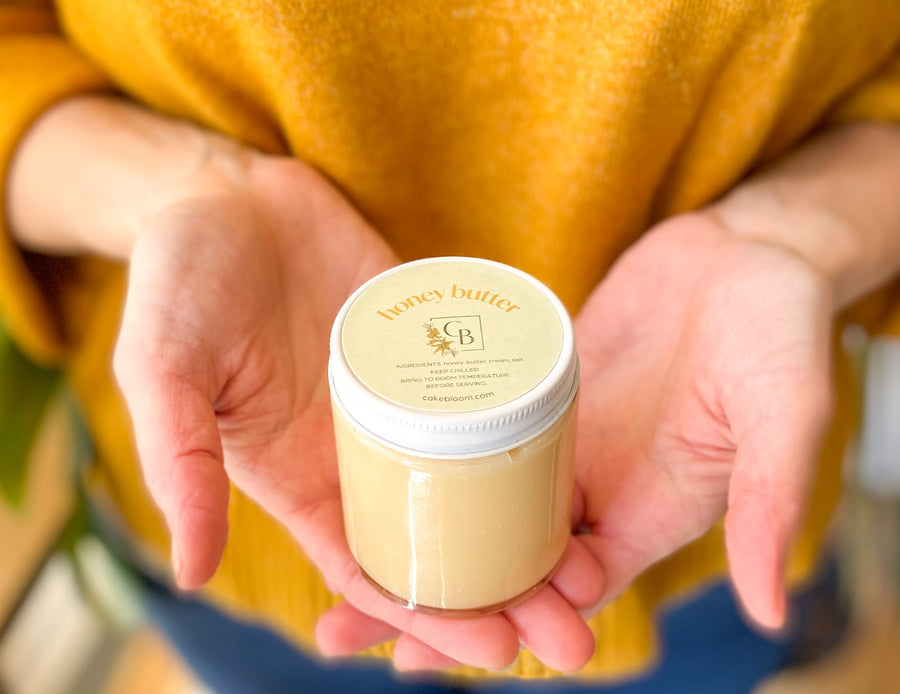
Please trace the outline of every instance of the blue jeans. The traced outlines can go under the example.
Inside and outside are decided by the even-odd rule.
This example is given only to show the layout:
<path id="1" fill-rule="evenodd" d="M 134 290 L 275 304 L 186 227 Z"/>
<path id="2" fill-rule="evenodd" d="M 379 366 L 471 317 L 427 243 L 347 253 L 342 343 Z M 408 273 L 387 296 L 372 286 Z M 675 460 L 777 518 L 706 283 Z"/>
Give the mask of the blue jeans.
<path id="1" fill-rule="evenodd" d="M 608 685 L 579 683 L 562 678 L 544 681 L 505 680 L 498 682 L 445 683 L 433 677 L 405 677 L 394 672 L 390 664 L 368 660 L 326 661 L 300 652 L 272 632 L 258 625 L 238 622 L 197 599 L 177 597 L 161 585 L 147 580 L 144 601 L 151 620 L 163 631 L 197 674 L 217 694 L 414 694 L 447 694 L 466 692 L 485 694 L 577 694 L 583 692 L 606 694 L 747 694 L 755 685 L 797 657 L 798 649 L 811 649 L 802 629 L 803 624 L 823 620 L 823 612 L 834 611 L 835 577 L 832 568 L 817 585 L 795 599 L 794 612 L 798 627 L 779 639 L 766 638 L 745 626 L 728 586 L 717 583 L 689 601 L 660 615 L 660 633 L 664 651 L 656 669 L 639 679 Z M 820 628 L 813 649 L 821 650 L 836 640 L 841 623 L 832 619 L 833 625 Z"/>

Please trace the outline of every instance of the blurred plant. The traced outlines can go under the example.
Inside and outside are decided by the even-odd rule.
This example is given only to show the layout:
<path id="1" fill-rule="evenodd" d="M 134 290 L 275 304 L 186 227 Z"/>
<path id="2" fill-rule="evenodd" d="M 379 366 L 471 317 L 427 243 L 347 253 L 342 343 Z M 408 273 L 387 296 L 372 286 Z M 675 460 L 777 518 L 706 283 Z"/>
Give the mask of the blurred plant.
<path id="1" fill-rule="evenodd" d="M 16 508 L 21 505 L 26 482 L 28 462 L 31 450 L 49 406 L 59 394 L 62 378 L 60 370 L 38 365 L 29 360 L 18 348 L 5 330 L 0 327 L 0 497 Z"/>
<path id="2" fill-rule="evenodd" d="M 68 557 L 83 598 L 105 622 L 123 629 L 133 627 L 140 619 L 134 575 L 121 558 L 99 538 L 85 487 L 86 470 L 96 458 L 92 439 L 77 399 L 66 385 L 61 370 L 39 366 L 23 354 L 0 324 L 0 502 L 20 511 L 25 501 L 29 467 L 35 442 L 41 435 L 43 425 L 51 408 L 60 409 L 65 413 L 67 482 L 72 490 L 72 505 L 69 515 L 41 563 L 41 567 L 52 557 L 61 553 Z"/>

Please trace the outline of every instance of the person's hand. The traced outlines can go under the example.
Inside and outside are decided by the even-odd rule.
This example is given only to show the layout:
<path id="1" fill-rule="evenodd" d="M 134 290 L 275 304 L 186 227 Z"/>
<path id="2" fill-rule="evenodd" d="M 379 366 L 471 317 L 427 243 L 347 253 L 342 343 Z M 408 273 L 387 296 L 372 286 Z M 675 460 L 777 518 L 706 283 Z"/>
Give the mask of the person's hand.
<path id="1" fill-rule="evenodd" d="M 586 303 L 575 321 L 582 370 L 577 481 L 585 496 L 584 522 L 589 531 L 578 538 L 603 565 L 607 589 L 598 610 L 622 591 L 644 569 L 709 530 L 724 514 L 726 543 L 732 579 L 747 611 L 759 624 L 772 629 L 782 624 L 786 613 L 782 574 L 786 553 L 801 519 L 819 445 L 830 411 L 830 334 L 834 298 L 823 276 L 797 254 L 774 245 L 750 241 L 729 232 L 714 215 L 696 213 L 669 219 L 651 230 L 620 258 Z"/>
<path id="2" fill-rule="evenodd" d="M 182 197 L 145 221 L 132 253 L 127 298 L 114 366 L 132 415 L 139 454 L 151 494 L 162 509 L 171 531 L 173 560 L 180 587 L 196 588 L 213 575 L 226 542 L 229 480 L 289 528 L 333 589 L 348 599 L 320 627 L 320 640 L 331 653 L 355 650 L 401 633 L 443 658 L 493 668 L 505 667 L 517 654 L 522 639 L 559 668 L 579 668 L 592 652 L 593 639 L 575 609 L 598 599 L 599 579 L 582 587 L 581 575 L 598 576 L 587 553 L 574 546 L 556 584 L 511 613 L 468 620 L 444 619 L 414 614 L 384 599 L 364 580 L 349 551 L 344 535 L 327 378 L 328 339 L 332 322 L 344 299 L 365 280 L 397 262 L 384 242 L 322 177 L 294 159 L 260 158 L 241 181 Z M 353 614 L 352 630 L 340 629 L 341 615 Z M 574 571 L 575 583 L 564 578 Z"/>
<path id="3" fill-rule="evenodd" d="M 330 325 L 344 298 L 365 279 L 397 262 L 388 247 L 318 174 L 297 162 L 268 157 L 254 163 L 241 180 L 187 191 L 146 220 L 131 254 L 127 297 L 114 360 L 115 371 L 131 412 L 139 454 L 149 488 L 164 514 L 172 533 L 172 557 L 179 586 L 193 589 L 208 580 L 217 567 L 227 535 L 226 518 L 229 478 L 278 518 L 306 527 L 318 513 L 323 517 L 312 540 L 331 541 L 321 531 L 333 534 L 337 484 L 332 458 L 326 366 Z"/>

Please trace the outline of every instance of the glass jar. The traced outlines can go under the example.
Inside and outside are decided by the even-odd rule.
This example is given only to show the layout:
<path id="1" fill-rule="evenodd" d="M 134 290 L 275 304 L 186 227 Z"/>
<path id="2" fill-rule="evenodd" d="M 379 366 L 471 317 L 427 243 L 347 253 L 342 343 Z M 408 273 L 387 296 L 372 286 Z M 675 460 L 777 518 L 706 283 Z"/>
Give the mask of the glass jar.
<path id="1" fill-rule="evenodd" d="M 444 614 L 481 614 L 500 610 L 533 594 L 550 579 L 568 543 L 574 478 L 574 436 L 578 367 L 571 322 L 564 307 L 548 288 L 518 269 L 474 258 L 435 258 L 401 265 L 372 279 L 352 295 L 338 315 L 332 332 L 329 368 L 346 535 L 351 550 L 366 577 L 387 596 L 415 610 Z"/>

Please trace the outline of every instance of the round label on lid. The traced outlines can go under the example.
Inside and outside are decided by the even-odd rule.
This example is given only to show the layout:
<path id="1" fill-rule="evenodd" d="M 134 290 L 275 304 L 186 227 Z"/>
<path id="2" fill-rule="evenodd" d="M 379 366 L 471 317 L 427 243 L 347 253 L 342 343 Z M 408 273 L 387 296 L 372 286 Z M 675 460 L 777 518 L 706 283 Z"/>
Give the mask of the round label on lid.
<path id="1" fill-rule="evenodd" d="M 560 357 L 563 341 L 562 307 L 547 289 L 524 274 L 493 263 L 463 259 L 443 259 L 433 262 L 414 263 L 381 277 L 358 296 L 346 314 L 340 340 L 347 363 L 360 382 L 382 397 L 402 405 L 438 412 L 475 411 L 507 403 L 524 395 L 546 378 Z"/>

